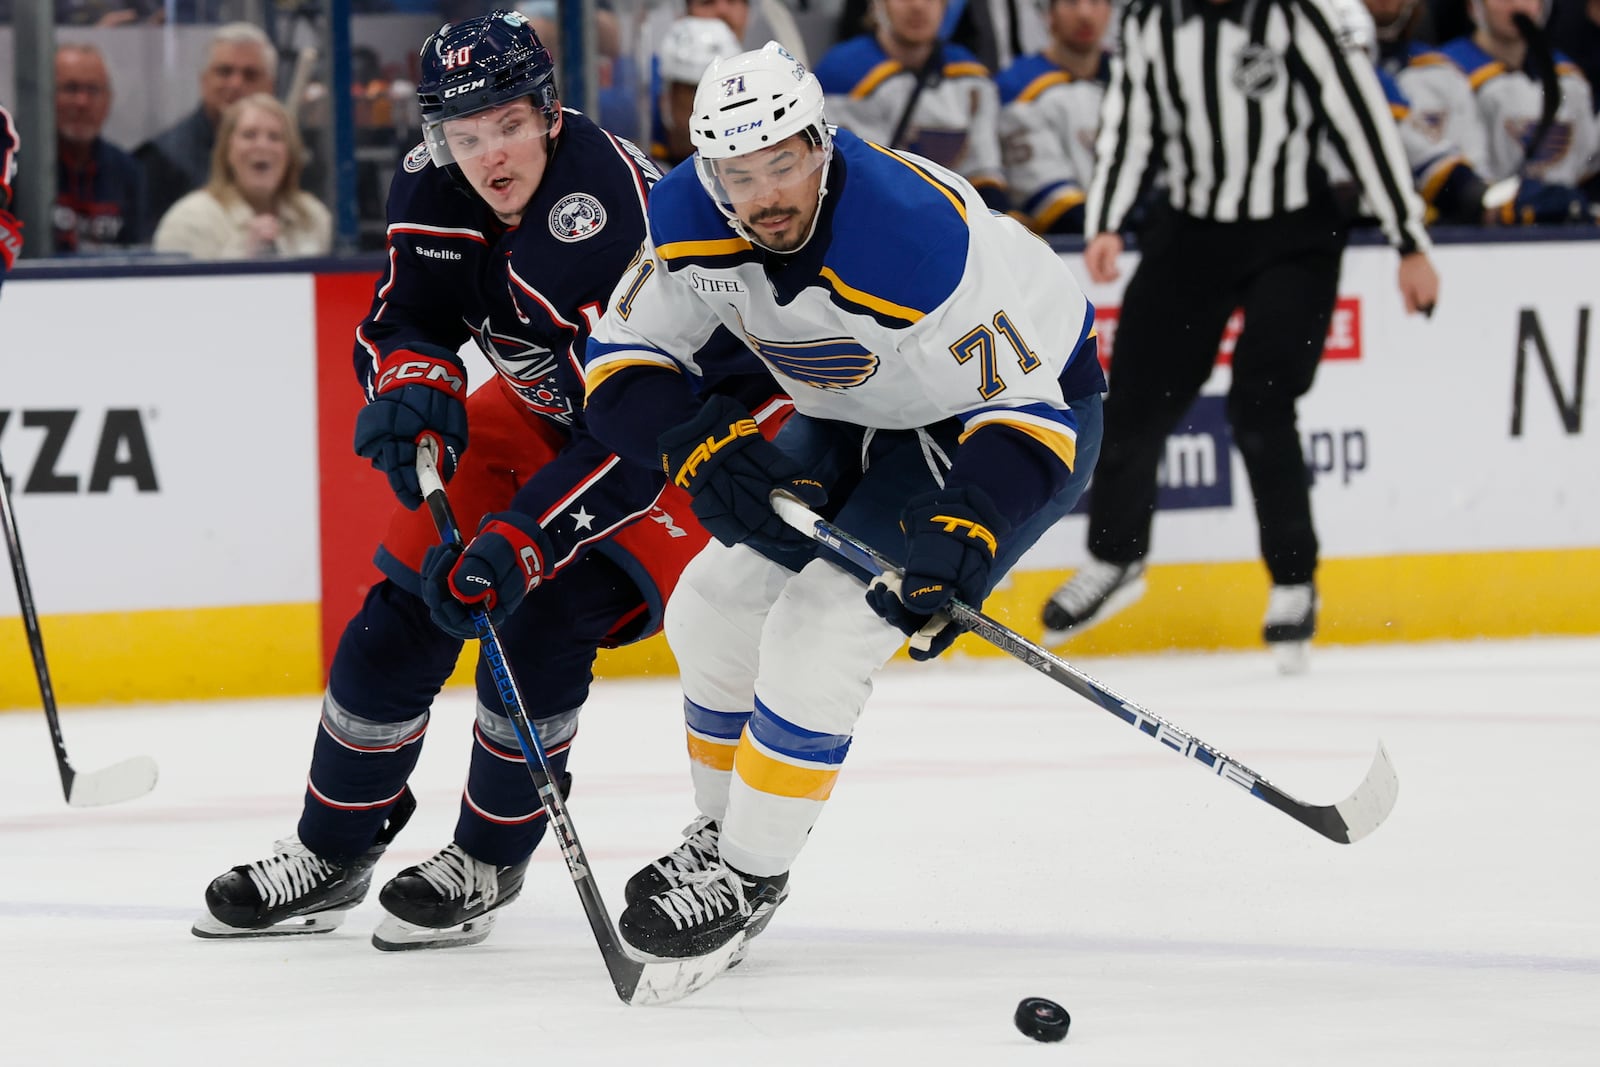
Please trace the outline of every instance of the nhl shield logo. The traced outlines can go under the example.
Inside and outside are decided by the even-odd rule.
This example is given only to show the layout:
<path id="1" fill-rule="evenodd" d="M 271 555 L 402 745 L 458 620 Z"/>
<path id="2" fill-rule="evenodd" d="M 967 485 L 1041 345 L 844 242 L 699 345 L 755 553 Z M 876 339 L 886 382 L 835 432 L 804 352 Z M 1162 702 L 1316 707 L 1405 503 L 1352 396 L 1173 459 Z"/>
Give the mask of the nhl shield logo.
<path id="1" fill-rule="evenodd" d="M 562 198 L 553 208 L 549 216 L 549 227 L 552 234 L 559 240 L 570 243 L 585 239 L 600 231 L 606 220 L 606 214 L 600 202 L 594 196 L 584 193 L 575 193 Z"/>
<path id="2" fill-rule="evenodd" d="M 1234 86 L 1248 97 L 1255 98 L 1265 95 L 1276 86 L 1283 76 L 1283 61 L 1277 53 L 1262 45 L 1252 43 L 1239 50 L 1232 80 Z"/>

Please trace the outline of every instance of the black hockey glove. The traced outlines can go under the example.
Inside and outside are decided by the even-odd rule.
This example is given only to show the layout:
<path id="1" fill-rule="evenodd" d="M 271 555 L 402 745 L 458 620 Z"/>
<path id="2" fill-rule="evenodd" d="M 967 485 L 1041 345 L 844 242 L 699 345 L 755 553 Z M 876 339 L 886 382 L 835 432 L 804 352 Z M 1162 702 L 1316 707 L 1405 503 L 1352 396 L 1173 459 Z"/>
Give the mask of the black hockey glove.
<path id="1" fill-rule="evenodd" d="M 795 462 L 764 437 L 750 412 L 735 399 L 717 394 L 708 400 L 696 417 L 663 433 L 658 439 L 662 465 L 670 481 L 691 494 L 693 512 L 712 537 L 729 546 L 755 541 L 788 547 L 810 543 L 806 537 L 786 525 L 773 510 L 768 500 L 773 489 L 784 489 L 815 509 L 825 502 L 826 494 L 819 483 L 804 476 Z"/>
<path id="2" fill-rule="evenodd" d="M 533 517 L 516 512 L 502 512 L 485 516 L 477 535 L 465 549 L 453 544 L 437 544 L 428 549 L 422 565 L 422 593 L 434 622 L 447 633 L 466 640 L 478 636 L 471 615 L 476 611 L 487 611 L 491 623 L 498 626 L 543 579 L 550 554 L 549 540 Z"/>
<path id="3" fill-rule="evenodd" d="M 963 630 L 940 612 L 953 597 L 977 609 L 988 590 L 998 540 L 1011 526 L 981 489 L 971 488 L 945 488 L 914 497 L 906 504 L 900 519 L 908 541 L 903 580 L 886 574 L 873 581 L 865 597 L 875 612 L 911 637 L 910 658 L 920 661 L 935 658 L 949 648 Z"/>
<path id="4" fill-rule="evenodd" d="M 387 475 L 391 488 L 402 505 L 414 511 L 423 502 L 415 468 L 418 440 L 431 435 L 438 443 L 438 470 L 443 481 L 451 479 L 459 456 L 467 448 L 467 377 L 464 365 L 456 354 L 436 344 L 418 344 L 394 351 L 379 364 L 373 400 L 356 416 L 354 451 Z"/>
<path id="5" fill-rule="evenodd" d="M 1582 192 L 1569 186 L 1545 183 L 1538 180 L 1523 178 L 1518 185 L 1515 198 L 1498 208 L 1496 219 L 1502 225 L 1553 224 L 1573 222 L 1593 222 L 1589 202 Z"/>

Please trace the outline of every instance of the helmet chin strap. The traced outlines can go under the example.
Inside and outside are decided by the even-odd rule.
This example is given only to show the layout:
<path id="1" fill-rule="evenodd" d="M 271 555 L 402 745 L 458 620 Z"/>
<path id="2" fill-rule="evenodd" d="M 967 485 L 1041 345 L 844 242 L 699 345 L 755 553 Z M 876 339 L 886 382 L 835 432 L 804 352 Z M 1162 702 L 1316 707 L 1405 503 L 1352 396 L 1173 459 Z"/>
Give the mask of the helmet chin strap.
<path id="1" fill-rule="evenodd" d="M 804 237 L 795 247 L 786 251 L 773 248 L 762 241 L 748 228 L 742 222 L 736 213 L 718 203 L 718 207 L 728 219 L 732 228 L 744 239 L 761 248 L 783 255 L 792 254 L 804 248 L 814 234 L 820 218 L 822 202 L 828 190 L 828 179 L 833 148 L 833 142 L 831 136 L 824 151 L 824 161 L 820 168 L 821 176 L 817 198 L 817 206 Z"/>

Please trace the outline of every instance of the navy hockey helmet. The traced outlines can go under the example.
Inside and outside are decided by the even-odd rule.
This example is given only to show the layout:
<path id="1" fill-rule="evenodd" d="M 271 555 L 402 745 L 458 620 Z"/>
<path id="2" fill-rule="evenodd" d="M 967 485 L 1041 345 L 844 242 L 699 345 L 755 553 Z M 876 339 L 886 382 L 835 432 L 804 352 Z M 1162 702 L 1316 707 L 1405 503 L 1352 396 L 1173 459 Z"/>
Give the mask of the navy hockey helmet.
<path id="1" fill-rule="evenodd" d="M 452 147 L 444 134 L 444 123 L 527 97 L 543 119 L 542 129 L 528 132 L 553 137 L 560 132 L 561 116 L 553 58 L 525 16 L 515 11 L 498 10 L 489 14 L 443 25 L 422 44 L 417 92 L 426 143 L 435 164 L 442 167 L 460 161 L 461 146 Z"/>

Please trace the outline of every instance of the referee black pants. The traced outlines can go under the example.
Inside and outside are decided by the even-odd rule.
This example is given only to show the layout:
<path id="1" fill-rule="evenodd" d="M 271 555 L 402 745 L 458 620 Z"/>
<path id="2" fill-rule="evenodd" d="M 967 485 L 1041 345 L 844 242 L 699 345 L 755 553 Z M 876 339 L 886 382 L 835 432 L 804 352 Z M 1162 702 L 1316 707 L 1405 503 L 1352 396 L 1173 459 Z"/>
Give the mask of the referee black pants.
<path id="1" fill-rule="evenodd" d="M 1092 486 L 1089 551 L 1100 560 L 1126 564 L 1147 555 L 1157 492 L 1157 469 L 1168 437 L 1211 374 L 1224 326 L 1235 307 L 1244 309 L 1244 326 L 1232 355 L 1232 383 L 1226 406 L 1235 441 L 1246 466 L 1255 501 L 1262 555 L 1275 584 L 1298 584 L 1312 580 L 1319 550 L 1310 511 L 1309 478 L 1298 435 L 1295 403 L 1312 386 L 1335 301 L 1346 232 L 1330 214 L 1310 209 L 1262 221 L 1216 223 L 1171 212 L 1152 220 L 1141 236 L 1142 256 L 1125 292 L 1111 362 L 1102 451 Z"/>

